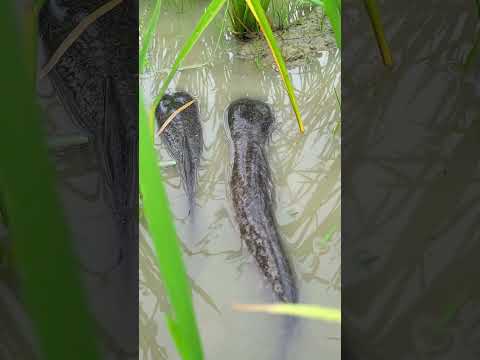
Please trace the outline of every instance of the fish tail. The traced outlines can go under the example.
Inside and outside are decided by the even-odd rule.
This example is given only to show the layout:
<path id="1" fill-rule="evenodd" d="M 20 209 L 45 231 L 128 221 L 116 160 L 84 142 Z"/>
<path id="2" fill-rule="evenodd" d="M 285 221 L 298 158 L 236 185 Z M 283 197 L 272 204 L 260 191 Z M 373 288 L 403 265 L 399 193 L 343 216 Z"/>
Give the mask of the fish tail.
<path id="1" fill-rule="evenodd" d="M 293 316 L 285 316 L 283 330 L 280 336 L 280 346 L 278 347 L 278 351 L 277 360 L 289 360 L 295 357 L 289 356 L 292 350 L 290 345 L 291 345 L 293 338 L 297 333 L 298 328 L 297 327 L 299 319 Z"/>
<path id="2" fill-rule="evenodd" d="M 189 206 L 189 215 L 193 217 L 194 215 L 195 199 L 197 176 L 197 169 L 194 156 L 188 140 L 185 143 L 185 150 L 183 154 L 183 162 L 181 171 L 188 202 Z"/>
<path id="3" fill-rule="evenodd" d="M 271 241 L 269 251 L 273 259 L 275 271 L 278 275 L 277 279 L 273 282 L 274 291 L 280 300 L 287 303 L 298 303 L 298 291 L 296 281 L 288 258 L 285 254 L 281 241 L 281 237 L 277 234 L 275 237 L 275 241 Z"/>

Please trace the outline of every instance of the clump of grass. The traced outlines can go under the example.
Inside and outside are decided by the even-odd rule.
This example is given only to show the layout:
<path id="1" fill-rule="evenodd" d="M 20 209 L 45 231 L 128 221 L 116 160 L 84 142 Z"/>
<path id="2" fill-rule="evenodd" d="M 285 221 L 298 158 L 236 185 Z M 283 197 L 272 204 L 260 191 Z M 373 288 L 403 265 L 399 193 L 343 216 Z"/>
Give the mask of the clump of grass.
<path id="1" fill-rule="evenodd" d="M 250 34 L 256 33 L 260 32 L 260 27 L 251 11 L 248 6 L 245 0 L 229 0 L 229 15 L 231 23 L 232 31 L 237 37 L 242 39 L 246 38 Z M 270 0 L 260 0 L 261 8 L 266 12 L 268 9 L 270 4 Z"/>
<path id="2" fill-rule="evenodd" d="M 289 24 L 290 15 L 293 7 L 293 2 L 290 0 L 273 0 L 270 7 L 270 13 L 273 19 L 273 24 L 274 22 L 276 29 L 283 30 L 287 28 Z"/>
<path id="3" fill-rule="evenodd" d="M 336 43 L 339 48 L 341 48 L 341 0 L 308 0 L 313 4 L 317 6 L 321 6 L 324 10 L 326 16 L 329 20 L 331 25 L 334 32 Z M 323 25 L 323 19 L 322 22 Z"/>

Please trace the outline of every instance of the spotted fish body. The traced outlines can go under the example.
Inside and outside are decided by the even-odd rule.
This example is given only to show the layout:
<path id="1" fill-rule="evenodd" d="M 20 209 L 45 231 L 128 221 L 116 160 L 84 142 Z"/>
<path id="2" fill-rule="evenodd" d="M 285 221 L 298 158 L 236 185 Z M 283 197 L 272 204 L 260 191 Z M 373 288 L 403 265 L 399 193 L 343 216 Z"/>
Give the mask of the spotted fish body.
<path id="1" fill-rule="evenodd" d="M 174 119 L 168 124 L 161 134 L 161 138 L 169 153 L 175 160 L 177 164 L 177 169 L 181 178 L 183 186 L 187 196 L 191 212 L 193 211 L 197 182 L 198 169 L 203 148 L 203 138 L 198 106 L 196 102 L 194 102 L 176 115 Z M 173 112 L 194 99 L 191 95 L 183 91 L 179 91 L 172 94 L 167 94 L 163 96 L 156 110 L 156 117 L 159 128 L 161 127 Z"/>
<path id="2" fill-rule="evenodd" d="M 237 100 L 230 105 L 227 111 L 227 123 L 232 143 L 233 159 L 230 182 L 230 189 L 236 218 L 242 239 L 255 259 L 258 266 L 271 285 L 276 296 L 280 301 L 293 303 L 297 302 L 297 290 L 294 277 L 289 263 L 282 246 L 281 237 L 278 231 L 273 209 L 274 197 L 274 190 L 269 167 L 265 152 L 265 146 L 270 136 L 274 119 L 273 115 L 268 105 L 260 101 L 245 98 Z"/>

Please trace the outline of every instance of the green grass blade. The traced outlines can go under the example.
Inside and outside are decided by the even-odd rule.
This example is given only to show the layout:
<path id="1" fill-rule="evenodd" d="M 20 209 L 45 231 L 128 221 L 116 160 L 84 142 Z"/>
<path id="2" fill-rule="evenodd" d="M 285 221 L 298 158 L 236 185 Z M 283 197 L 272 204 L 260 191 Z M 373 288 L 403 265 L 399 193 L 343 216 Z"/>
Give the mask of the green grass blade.
<path id="1" fill-rule="evenodd" d="M 300 132 L 303 133 L 304 129 L 303 123 L 293 89 L 283 57 L 274 37 L 273 32 L 267 19 L 265 13 L 259 0 L 246 0 L 248 6 L 255 17 L 270 48 L 275 61 L 277 65 L 291 102 L 292 107 L 296 116 Z"/>
<path id="2" fill-rule="evenodd" d="M 310 2 L 318 6 L 324 7 L 325 14 L 328 18 L 333 29 L 337 46 L 341 48 L 341 0 L 310 0 Z"/>
<path id="3" fill-rule="evenodd" d="M 159 18 L 161 13 L 161 9 L 162 1 L 158 0 L 155 4 L 151 17 L 148 21 L 146 31 L 143 39 L 142 40 L 142 45 L 139 54 L 140 64 L 139 69 L 140 75 L 145 71 L 147 60 L 147 55 L 149 47 L 151 43 L 152 38 L 156 31 L 158 22 L 159 22 Z"/>
<path id="4" fill-rule="evenodd" d="M 339 0 L 323 0 L 322 2 L 326 16 L 328 17 L 333 29 L 337 46 L 341 49 L 341 10 Z"/>
<path id="5" fill-rule="evenodd" d="M 167 323 L 170 333 L 183 360 L 203 360 L 203 354 L 192 304 L 191 292 L 177 239 L 174 223 L 169 210 L 168 201 L 164 188 L 157 162 L 157 157 L 153 145 L 153 126 L 148 127 L 148 118 L 144 103 L 142 91 L 139 93 L 139 125 L 140 129 L 139 149 L 139 166 L 140 190 L 142 195 L 143 213 L 148 224 L 155 248 L 158 266 L 164 283 L 165 290 L 171 306 L 171 313 L 167 314 Z M 141 51 L 139 62 L 140 69 L 144 69 L 148 49 L 151 43 L 153 31 L 157 26 L 159 18 L 155 11 L 161 9 L 158 0 L 153 14 L 149 21 L 147 28 L 150 34 L 144 37 L 141 46 Z"/>
<path id="6" fill-rule="evenodd" d="M 247 312 L 258 312 L 282 315 L 289 315 L 298 317 L 302 317 L 321 320 L 326 322 L 341 323 L 341 311 L 337 309 L 303 304 L 242 304 L 234 305 L 234 309 L 237 310 Z"/>
<path id="7" fill-rule="evenodd" d="M 392 56 L 387 42 L 385 36 L 383 26 L 380 17 L 380 12 L 377 4 L 375 0 L 364 0 L 364 3 L 367 9 L 377 41 L 378 46 L 383 58 L 384 64 L 388 66 L 393 66 L 393 61 Z"/>
<path id="8" fill-rule="evenodd" d="M 153 103 L 153 105 L 149 115 L 149 123 L 152 128 L 155 110 L 168 87 L 175 74 L 183 61 L 191 50 L 202 34 L 224 5 L 227 0 L 212 0 L 206 9 L 204 13 L 196 25 L 194 30 L 181 49 L 169 73 L 164 81 L 158 94 Z"/>
<path id="9" fill-rule="evenodd" d="M 140 188 L 142 195 L 144 213 L 154 243 L 160 272 L 162 276 L 167 297 L 171 306 L 171 313 L 167 315 L 168 326 L 177 346 L 179 352 L 184 360 L 202 360 L 203 356 L 192 303 L 191 290 L 187 278 L 185 269 L 172 218 L 169 210 L 167 197 L 165 193 L 157 162 L 157 156 L 152 143 L 147 124 L 147 116 L 141 92 L 139 101 L 140 117 L 139 121 L 140 131 L 140 152 L 139 156 L 140 176 Z"/>
<path id="10" fill-rule="evenodd" d="M 0 134 L 0 186 L 5 209 L 8 214 L 9 235 L 12 240 L 15 264 L 21 284 L 22 292 L 22 302 L 31 318 L 43 358 L 51 360 L 76 359 L 74 360 L 99 359 L 98 350 L 94 333 L 95 325 L 89 311 L 78 272 L 77 261 L 73 253 L 69 230 L 61 209 L 59 197 L 55 190 L 54 171 L 50 161 L 41 123 L 40 111 L 29 89 L 33 89 L 31 70 L 26 68 L 33 63 L 32 59 L 25 59 L 22 38 L 16 31 L 17 27 L 12 1 L 0 1 L 0 40 L 7 50 L 2 55 L 3 63 L 0 72 L 2 83 L 0 98 L 9 100 L 2 103 L 0 116 L 2 123 Z"/>
<path id="11" fill-rule="evenodd" d="M 341 117 L 338 118 L 340 119 L 338 119 L 334 129 L 333 133 L 335 136 L 337 132 L 341 127 Z M 336 89 L 334 89 L 335 94 L 338 106 L 340 112 L 341 114 L 341 105 L 339 97 L 337 93 Z"/>

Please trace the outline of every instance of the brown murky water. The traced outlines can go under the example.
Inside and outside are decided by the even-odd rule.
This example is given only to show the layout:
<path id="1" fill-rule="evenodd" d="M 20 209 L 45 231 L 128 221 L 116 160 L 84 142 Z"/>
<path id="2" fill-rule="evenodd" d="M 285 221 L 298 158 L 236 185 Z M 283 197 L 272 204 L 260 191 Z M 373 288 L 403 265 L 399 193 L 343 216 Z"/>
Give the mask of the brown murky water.
<path id="1" fill-rule="evenodd" d="M 276 359 L 283 324 L 281 318 L 267 315 L 239 313 L 232 310 L 233 303 L 264 303 L 273 301 L 269 288 L 259 274 L 237 231 L 228 194 L 229 147 L 224 128 L 224 111 L 231 101 L 244 96 L 260 98 L 273 106 L 276 119 L 275 131 L 267 150 L 276 188 L 276 215 L 285 244 L 299 280 L 300 302 L 340 308 L 340 135 L 333 132 L 340 118 L 340 109 L 335 91 L 340 99 L 340 53 L 336 50 L 326 50 L 302 64 L 291 67 L 290 73 L 304 121 L 306 132 L 301 135 L 279 74 L 269 67 L 261 66 L 257 62 L 238 59 L 236 42 L 221 33 L 223 19 L 221 15 L 202 37 L 183 64 L 184 70 L 177 74 L 169 89 L 186 90 L 198 100 L 202 122 L 205 146 L 200 169 L 195 223 L 187 217 L 187 201 L 175 167 L 164 168 L 164 176 L 178 235 L 184 246 L 184 259 L 193 288 L 193 297 L 206 359 Z M 164 314 L 166 304 L 148 232 L 142 223 L 140 246 L 140 330 L 142 359 L 179 359 L 166 327 Z M 149 71 L 141 76 L 141 85 L 147 100 L 151 102 L 182 44 L 191 32 L 205 4 L 187 10 L 180 14 L 168 8 L 164 11 L 151 53 Z M 311 320 L 300 320 L 298 335 L 290 339 L 288 359 L 306 360 L 314 358 L 335 359 L 340 357 L 340 326 Z M 158 145 L 160 161 L 171 160 L 162 144 Z"/>

